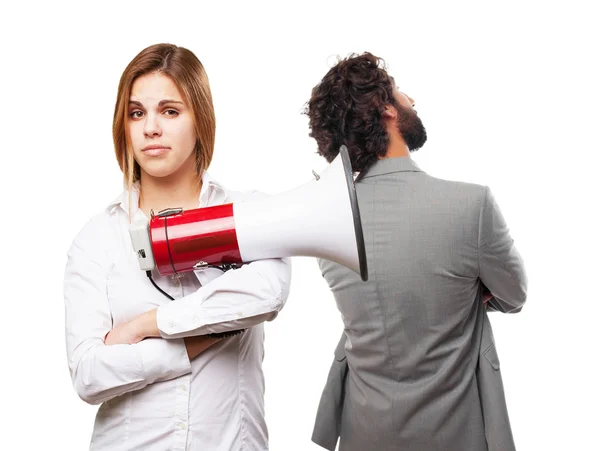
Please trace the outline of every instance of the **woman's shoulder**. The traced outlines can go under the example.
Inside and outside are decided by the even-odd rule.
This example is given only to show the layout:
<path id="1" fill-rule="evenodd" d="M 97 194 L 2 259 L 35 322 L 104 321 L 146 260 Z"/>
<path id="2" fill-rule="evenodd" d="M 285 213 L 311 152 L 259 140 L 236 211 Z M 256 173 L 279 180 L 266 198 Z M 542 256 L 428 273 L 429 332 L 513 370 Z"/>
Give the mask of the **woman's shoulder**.
<path id="1" fill-rule="evenodd" d="M 103 252 L 108 251 L 112 244 L 116 242 L 115 238 L 118 230 L 118 220 L 116 212 L 111 208 L 104 208 L 85 221 L 79 228 L 74 237 L 71 245 L 88 251 L 95 252 L 93 251 Z"/>

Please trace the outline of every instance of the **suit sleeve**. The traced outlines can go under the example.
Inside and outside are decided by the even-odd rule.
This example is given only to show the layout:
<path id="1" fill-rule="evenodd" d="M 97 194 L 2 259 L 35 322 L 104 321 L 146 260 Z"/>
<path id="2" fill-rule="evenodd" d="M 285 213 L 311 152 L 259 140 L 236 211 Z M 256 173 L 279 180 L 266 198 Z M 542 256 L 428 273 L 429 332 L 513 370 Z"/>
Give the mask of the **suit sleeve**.
<path id="1" fill-rule="evenodd" d="M 485 187 L 481 203 L 479 227 L 479 266 L 480 278 L 483 283 L 490 291 L 494 297 L 489 302 L 489 308 L 506 313 L 515 313 L 520 311 L 526 300 L 527 288 L 527 277 L 522 259 L 514 244 L 503 216 L 489 188 Z"/>

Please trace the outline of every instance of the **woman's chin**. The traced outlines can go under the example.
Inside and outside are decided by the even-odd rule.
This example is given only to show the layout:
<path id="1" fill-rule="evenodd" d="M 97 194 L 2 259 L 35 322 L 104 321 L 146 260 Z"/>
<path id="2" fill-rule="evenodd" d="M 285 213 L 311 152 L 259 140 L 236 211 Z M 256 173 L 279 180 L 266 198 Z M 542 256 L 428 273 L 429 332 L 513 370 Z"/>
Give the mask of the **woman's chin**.
<path id="1" fill-rule="evenodd" d="M 152 166 L 142 168 L 142 172 L 148 177 L 155 178 L 159 179 L 168 177 L 174 174 L 175 172 L 174 168 L 166 165 L 150 165 Z"/>
<path id="2" fill-rule="evenodd" d="M 182 177 L 186 177 L 186 174 L 195 174 L 195 160 L 189 159 L 182 162 L 176 159 L 170 159 L 164 158 L 147 161 L 143 161 L 143 165 L 140 165 L 143 173 L 148 177 L 159 179 L 168 178 L 177 175 Z"/>

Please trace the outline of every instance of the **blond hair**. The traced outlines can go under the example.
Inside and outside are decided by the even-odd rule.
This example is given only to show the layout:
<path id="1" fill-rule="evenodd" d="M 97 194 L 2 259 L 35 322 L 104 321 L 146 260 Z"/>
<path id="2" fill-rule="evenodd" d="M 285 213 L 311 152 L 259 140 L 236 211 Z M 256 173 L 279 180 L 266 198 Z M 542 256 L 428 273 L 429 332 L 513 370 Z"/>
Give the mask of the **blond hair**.
<path id="1" fill-rule="evenodd" d="M 136 55 L 123 72 L 119 84 L 113 119 L 113 138 L 116 157 L 124 177 L 124 183 L 130 194 L 134 184 L 140 180 L 140 166 L 135 160 L 127 130 L 129 104 L 132 86 L 136 79 L 147 74 L 157 72 L 170 78 L 182 93 L 184 100 L 191 109 L 196 135 L 195 155 L 197 172 L 200 177 L 203 170 L 207 169 L 212 159 L 214 149 L 216 125 L 213 103 L 208 78 L 203 66 L 197 57 L 188 49 L 170 44 L 157 44 L 146 48 Z"/>

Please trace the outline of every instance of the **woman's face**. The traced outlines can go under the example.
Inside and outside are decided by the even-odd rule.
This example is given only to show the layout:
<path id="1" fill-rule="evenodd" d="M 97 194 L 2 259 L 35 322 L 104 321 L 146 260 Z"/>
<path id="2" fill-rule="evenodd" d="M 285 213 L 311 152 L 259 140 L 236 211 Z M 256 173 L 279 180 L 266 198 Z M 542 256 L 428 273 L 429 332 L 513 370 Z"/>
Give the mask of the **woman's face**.
<path id="1" fill-rule="evenodd" d="M 129 104 L 127 131 L 133 148 L 134 156 L 141 169 L 142 180 L 147 176 L 161 178 L 177 174 L 195 173 L 195 157 L 194 150 L 196 138 L 192 113 L 175 84 L 170 78 L 157 72 L 138 77 L 133 84 Z"/>

